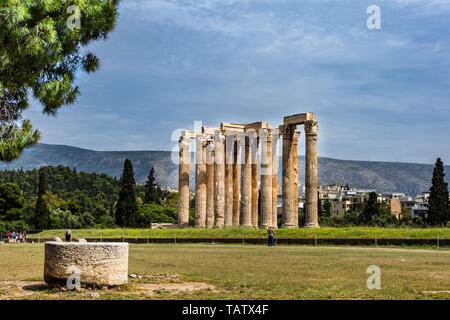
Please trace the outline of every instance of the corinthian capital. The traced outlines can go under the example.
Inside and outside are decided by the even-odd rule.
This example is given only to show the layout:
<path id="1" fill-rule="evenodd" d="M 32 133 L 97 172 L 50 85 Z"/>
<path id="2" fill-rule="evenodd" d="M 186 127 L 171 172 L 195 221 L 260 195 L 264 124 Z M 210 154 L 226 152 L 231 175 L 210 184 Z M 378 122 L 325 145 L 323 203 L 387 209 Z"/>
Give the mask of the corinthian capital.
<path id="1" fill-rule="evenodd" d="M 304 125 L 305 133 L 309 135 L 313 135 L 318 133 L 318 122 L 315 120 L 307 120 Z"/>
<path id="2" fill-rule="evenodd" d="M 285 138 L 287 138 L 292 139 L 296 129 L 296 125 L 280 125 L 279 127 L 280 135 L 281 135 Z"/>

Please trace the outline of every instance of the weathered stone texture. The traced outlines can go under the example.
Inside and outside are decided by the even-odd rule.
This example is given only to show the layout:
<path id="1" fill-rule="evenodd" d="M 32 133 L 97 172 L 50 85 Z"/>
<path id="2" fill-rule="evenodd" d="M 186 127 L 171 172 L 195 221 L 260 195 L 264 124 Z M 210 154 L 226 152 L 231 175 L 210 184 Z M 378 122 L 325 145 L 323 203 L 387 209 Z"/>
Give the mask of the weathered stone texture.
<path id="1" fill-rule="evenodd" d="M 128 243 L 69 243 L 52 241 L 45 243 L 44 279 L 46 283 L 51 284 L 61 282 L 65 283 L 71 274 L 66 272 L 70 268 L 77 267 L 80 271 L 81 285 L 113 286 L 126 284 L 128 277 Z"/>

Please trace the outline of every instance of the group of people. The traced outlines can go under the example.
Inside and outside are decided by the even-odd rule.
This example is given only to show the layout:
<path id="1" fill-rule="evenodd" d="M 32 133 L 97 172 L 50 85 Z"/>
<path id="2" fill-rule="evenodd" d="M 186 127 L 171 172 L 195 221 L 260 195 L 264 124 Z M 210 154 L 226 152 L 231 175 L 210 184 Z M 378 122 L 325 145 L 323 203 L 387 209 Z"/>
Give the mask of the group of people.
<path id="1" fill-rule="evenodd" d="M 8 241 L 9 243 L 22 242 L 26 243 L 27 241 L 27 233 L 25 229 L 23 232 L 16 232 L 14 229 L 13 232 L 7 231 L 7 235 Z"/>

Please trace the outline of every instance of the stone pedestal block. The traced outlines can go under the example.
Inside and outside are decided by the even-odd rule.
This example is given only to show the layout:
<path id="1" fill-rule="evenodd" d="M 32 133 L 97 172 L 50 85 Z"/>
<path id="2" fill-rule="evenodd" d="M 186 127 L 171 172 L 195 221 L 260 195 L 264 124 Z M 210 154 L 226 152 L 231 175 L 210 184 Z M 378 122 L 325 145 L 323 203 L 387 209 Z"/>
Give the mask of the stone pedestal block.
<path id="1" fill-rule="evenodd" d="M 128 243 L 108 243 L 58 242 L 52 241 L 45 243 L 44 279 L 47 284 L 61 283 L 65 283 L 75 270 L 79 270 L 80 279 L 81 285 L 112 286 L 127 284 L 128 278 Z"/>

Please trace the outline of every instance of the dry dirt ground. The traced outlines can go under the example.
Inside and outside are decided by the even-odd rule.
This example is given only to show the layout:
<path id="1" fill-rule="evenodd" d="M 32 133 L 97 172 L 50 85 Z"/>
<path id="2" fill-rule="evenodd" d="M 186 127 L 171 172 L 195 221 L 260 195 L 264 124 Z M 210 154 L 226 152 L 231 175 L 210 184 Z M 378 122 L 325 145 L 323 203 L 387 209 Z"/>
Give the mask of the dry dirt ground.
<path id="1" fill-rule="evenodd" d="M 197 291 L 203 291 L 218 292 L 215 286 L 207 283 L 201 282 L 186 281 L 177 275 L 171 275 L 165 274 L 159 275 L 136 275 L 130 278 L 129 285 L 115 288 L 81 288 L 79 291 L 75 290 L 69 290 L 65 287 L 48 286 L 44 281 L 0 281 L 0 300 L 31 299 L 49 299 L 53 300 L 64 299 L 105 299 L 112 298 L 126 299 L 130 298 L 135 299 L 138 297 L 141 299 L 169 297 L 175 294 L 184 294 Z"/>

